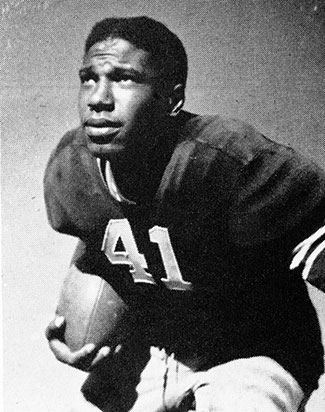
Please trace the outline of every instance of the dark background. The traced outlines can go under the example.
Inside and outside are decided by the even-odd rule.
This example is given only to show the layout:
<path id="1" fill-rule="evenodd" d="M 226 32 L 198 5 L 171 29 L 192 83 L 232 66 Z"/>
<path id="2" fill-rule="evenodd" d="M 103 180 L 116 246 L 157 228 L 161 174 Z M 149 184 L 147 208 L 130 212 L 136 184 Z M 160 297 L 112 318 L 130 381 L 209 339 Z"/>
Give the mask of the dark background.
<path id="1" fill-rule="evenodd" d="M 217 113 L 234 117 L 247 121 L 272 138 L 290 145 L 311 157 L 325 168 L 325 0 L 222 0 L 210 1 L 190 0 L 166 1 L 42 0 L 9 0 L 0 2 L 1 21 L 1 84 L 2 174 L 2 248 L 4 373 L 3 377 L 5 412 L 54 412 L 67 410 L 86 374 L 58 363 L 50 353 L 43 335 L 44 328 L 53 314 L 64 275 L 75 244 L 75 239 L 54 233 L 47 224 L 42 195 L 42 177 L 49 154 L 63 133 L 78 124 L 76 106 L 78 87 L 77 73 L 86 35 L 95 22 L 105 17 L 147 14 L 166 23 L 182 40 L 188 52 L 190 67 L 187 96 L 186 109 L 201 113 Z M 307 412 L 320 412 L 325 410 L 325 381 L 314 395 L 307 408 Z M 317 308 L 322 326 L 325 332 L 325 295 L 310 287 L 311 295 Z"/>

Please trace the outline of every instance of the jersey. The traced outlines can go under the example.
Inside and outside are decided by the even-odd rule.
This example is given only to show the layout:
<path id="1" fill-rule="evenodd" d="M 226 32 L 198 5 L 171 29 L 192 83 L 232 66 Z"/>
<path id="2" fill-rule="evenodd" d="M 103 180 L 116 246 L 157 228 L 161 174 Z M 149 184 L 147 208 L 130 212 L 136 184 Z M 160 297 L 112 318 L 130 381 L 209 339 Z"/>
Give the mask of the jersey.
<path id="1" fill-rule="evenodd" d="M 176 357 L 204 356 L 206 368 L 234 359 L 260 355 L 271 357 L 292 373 L 306 392 L 316 387 L 318 378 L 323 371 L 323 350 L 318 322 L 302 277 L 289 269 L 289 262 L 293 248 L 325 222 L 325 175 L 316 165 L 293 151 L 266 138 L 253 128 L 239 121 L 213 116 L 190 115 L 182 113 L 179 120 L 182 124 L 177 132 L 175 148 L 161 176 L 159 185 L 151 201 L 135 204 L 117 201 L 110 193 L 95 159 L 88 150 L 82 129 L 78 128 L 67 133 L 52 154 L 45 173 L 45 197 L 49 220 L 54 229 L 78 237 L 86 247 L 80 248 L 74 259 L 79 265 L 91 265 L 93 270 L 104 272 L 106 267 L 118 277 L 131 275 L 137 290 L 136 301 L 143 317 L 144 334 L 150 343 L 175 353 Z"/>
<path id="2" fill-rule="evenodd" d="M 290 267 L 293 270 L 301 271 L 303 278 L 321 290 L 325 291 L 325 278 L 324 274 L 325 270 L 325 226 L 323 226 L 306 239 L 301 242 L 294 250 L 294 255 Z"/>

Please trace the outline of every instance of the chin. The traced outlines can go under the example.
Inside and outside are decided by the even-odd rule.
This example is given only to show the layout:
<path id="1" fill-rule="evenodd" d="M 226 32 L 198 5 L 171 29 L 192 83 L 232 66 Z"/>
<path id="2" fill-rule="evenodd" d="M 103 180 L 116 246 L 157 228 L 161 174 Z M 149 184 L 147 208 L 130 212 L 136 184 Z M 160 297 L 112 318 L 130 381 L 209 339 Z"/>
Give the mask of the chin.
<path id="1" fill-rule="evenodd" d="M 112 157 L 119 155 L 122 155 L 124 151 L 124 146 L 120 144 L 115 143 L 101 144 L 90 142 L 89 141 L 87 145 L 89 150 L 94 156 L 105 159 L 109 160 Z"/>

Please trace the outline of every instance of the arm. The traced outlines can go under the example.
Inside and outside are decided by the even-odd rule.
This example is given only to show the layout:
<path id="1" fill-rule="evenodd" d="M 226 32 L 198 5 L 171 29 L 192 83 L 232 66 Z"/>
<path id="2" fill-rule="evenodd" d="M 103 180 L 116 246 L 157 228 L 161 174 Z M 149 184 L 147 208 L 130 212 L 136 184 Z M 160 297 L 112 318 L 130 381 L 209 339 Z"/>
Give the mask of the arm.
<path id="1" fill-rule="evenodd" d="M 86 248 L 83 242 L 79 241 L 68 274 L 65 279 L 55 317 L 46 330 L 46 334 L 51 350 L 59 361 L 82 370 L 88 371 L 99 365 L 103 359 L 118 352 L 121 346 L 120 334 L 115 338 L 110 340 L 110 347 L 105 345 L 107 333 L 117 322 L 126 312 L 126 305 L 113 288 L 98 275 L 99 269 L 97 254 L 86 252 Z M 95 332 L 91 332 L 95 326 Z M 107 305 L 108 299 L 111 304 Z M 67 316 L 65 320 L 62 315 Z"/>
<path id="2" fill-rule="evenodd" d="M 77 237 L 83 240 L 94 249 L 100 250 L 100 244 L 107 221 L 112 211 L 106 194 L 102 187 L 101 179 L 97 167 L 96 161 L 90 154 L 84 144 L 84 138 L 80 128 L 69 132 L 63 137 L 49 159 L 44 178 L 44 195 L 49 223 L 56 231 Z M 51 349 L 58 360 L 83 370 L 88 370 L 95 366 L 110 352 L 107 347 L 96 350 L 93 345 L 88 345 L 73 353 L 64 342 L 64 333 L 66 325 L 64 319 L 56 317 L 47 327 L 46 334 Z M 81 259 L 85 253 L 86 247 L 84 242 L 79 240 L 71 265 L 80 260 L 80 270 L 89 273 L 98 274 L 97 262 L 101 254 L 97 253 L 89 259 Z"/>
<path id="3" fill-rule="evenodd" d="M 106 357 L 110 353 L 110 348 L 106 347 L 101 348 L 97 353 L 95 350 L 95 344 L 89 344 L 86 345 L 78 351 L 72 352 L 64 342 L 64 333 L 66 325 L 63 317 L 57 316 L 49 323 L 46 329 L 46 336 L 48 340 L 50 349 L 51 349 L 57 359 L 63 363 L 84 371 L 89 371 L 98 365 L 100 361 Z"/>
<path id="4" fill-rule="evenodd" d="M 106 358 L 111 351 L 109 347 L 105 346 L 96 351 L 94 343 L 89 343 L 77 351 L 73 351 L 66 345 L 64 336 L 65 336 L 66 323 L 64 317 L 60 316 L 56 314 L 53 320 L 49 324 L 46 329 L 46 337 L 48 340 L 50 348 L 58 360 L 71 366 L 85 371 L 89 371 L 100 363 L 105 358 Z M 83 242 L 79 241 L 72 259 L 71 265 L 75 264 L 85 251 L 85 246 Z"/>
<path id="5" fill-rule="evenodd" d="M 264 142 L 263 149 L 244 166 L 239 176 L 235 190 L 234 203 L 230 215 L 230 229 L 237 246 L 244 250 L 252 251 L 252 258 L 249 262 L 250 266 L 256 267 L 260 257 L 255 251 L 263 249 L 262 264 L 268 256 L 268 265 L 278 269 L 280 262 L 284 269 L 288 270 L 293 252 L 294 258 L 290 268 L 298 271 L 294 274 L 300 277 L 303 270 L 303 278 L 324 291 L 325 285 L 324 252 L 325 196 L 325 174 L 323 170 L 312 162 L 290 149 L 272 142 Z"/>

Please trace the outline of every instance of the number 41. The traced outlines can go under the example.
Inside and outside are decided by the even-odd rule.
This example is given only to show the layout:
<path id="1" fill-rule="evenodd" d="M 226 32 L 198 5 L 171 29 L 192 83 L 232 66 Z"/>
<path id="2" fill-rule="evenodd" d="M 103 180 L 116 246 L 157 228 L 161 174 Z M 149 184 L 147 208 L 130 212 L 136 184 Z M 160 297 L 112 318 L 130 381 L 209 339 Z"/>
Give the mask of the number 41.
<path id="1" fill-rule="evenodd" d="M 147 263 L 144 255 L 139 253 L 132 231 L 131 227 L 127 219 L 113 219 L 109 221 L 106 229 L 102 245 L 102 250 L 112 264 L 124 264 L 130 266 L 130 272 L 135 282 L 149 283 L 155 285 L 156 283 L 152 275 L 146 271 L 147 267 Z M 168 289 L 185 291 L 192 289 L 192 283 L 183 280 L 170 240 L 168 229 L 159 226 L 155 226 L 149 230 L 149 235 L 150 241 L 158 245 L 166 274 L 166 278 L 161 279 Z M 126 251 L 116 251 L 116 247 L 120 238 Z"/>

